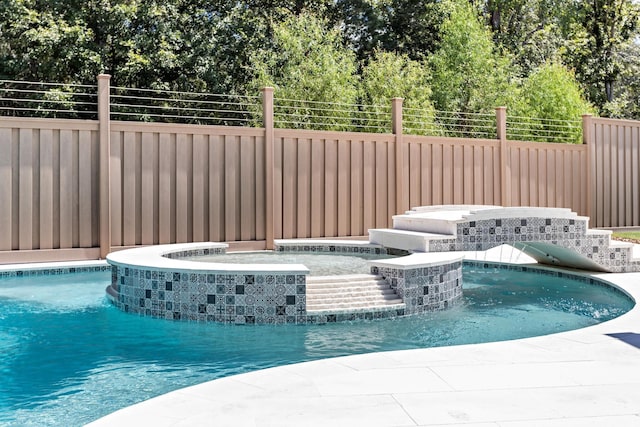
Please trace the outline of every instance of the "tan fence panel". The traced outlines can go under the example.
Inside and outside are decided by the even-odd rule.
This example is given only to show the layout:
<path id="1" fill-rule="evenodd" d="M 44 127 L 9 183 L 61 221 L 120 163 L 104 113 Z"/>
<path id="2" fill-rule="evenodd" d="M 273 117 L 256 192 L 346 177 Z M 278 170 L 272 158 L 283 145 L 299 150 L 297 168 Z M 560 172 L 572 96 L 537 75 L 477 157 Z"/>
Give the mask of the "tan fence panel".
<path id="1" fill-rule="evenodd" d="M 588 145 L 546 144 L 504 140 L 506 176 L 501 173 L 501 141 L 489 139 L 465 139 L 379 134 L 274 129 L 273 212 L 274 224 L 267 224 L 266 151 L 265 129 L 233 127 L 111 122 L 110 145 L 110 226 L 112 247 L 198 241 L 264 241 L 271 225 L 275 238 L 366 236 L 368 229 L 390 226 L 398 205 L 399 191 L 408 206 L 447 204 L 507 204 L 517 206 L 567 207 L 583 215 L 592 214 L 592 226 L 640 226 L 640 122 L 589 118 Z M 97 121 L 0 118 L 0 262 L 95 257 L 99 243 L 99 137 Z M 506 201 L 501 200 L 503 182 L 510 183 Z M 402 164 L 395 162 L 398 154 L 402 155 Z M 396 140 L 403 141 L 397 151 Z"/>
<path id="2" fill-rule="evenodd" d="M 257 241 L 265 239 L 264 166 L 257 167 L 264 164 L 264 132 L 260 129 L 224 127 L 111 122 L 111 213 L 112 243 L 113 247 L 201 241 Z"/>
<path id="3" fill-rule="evenodd" d="M 0 214 L 0 251 L 39 251 L 40 255 L 32 254 L 34 259 L 39 259 L 43 251 L 57 249 L 94 248 L 99 245 L 98 202 L 98 173 L 99 161 L 97 123 L 90 121 L 69 120 L 0 118 Z M 0 262 L 19 260 L 3 253 Z"/>
<path id="4" fill-rule="evenodd" d="M 595 187 L 594 192 L 591 224 L 594 226 L 611 227 L 640 226 L 640 178 L 637 173 L 640 165 L 640 153 L 638 147 L 640 143 L 640 122 L 597 118 L 592 118 L 591 123 L 591 134 L 593 139 L 590 143 L 591 153 L 591 168 Z"/>
<path id="5" fill-rule="evenodd" d="M 451 138 L 406 136 L 404 136 L 408 152 L 409 165 L 405 170 L 408 175 L 409 189 L 408 187 L 409 203 L 411 207 L 426 205 L 451 204 L 500 204 L 499 142 L 495 140 L 486 140 L 482 139 L 466 140 Z"/>
<path id="6" fill-rule="evenodd" d="M 561 207 L 571 209 L 581 215 L 588 215 L 588 190 L 587 163 L 588 147 L 584 145 L 554 144 L 509 141 L 508 145 L 511 176 L 511 205 L 518 206 Z"/>
<path id="7" fill-rule="evenodd" d="M 274 216 L 276 220 L 274 234 L 276 238 L 365 236 L 370 228 L 390 226 L 391 215 L 395 214 L 394 139 L 393 135 L 312 131 L 299 131 L 275 129 Z"/>

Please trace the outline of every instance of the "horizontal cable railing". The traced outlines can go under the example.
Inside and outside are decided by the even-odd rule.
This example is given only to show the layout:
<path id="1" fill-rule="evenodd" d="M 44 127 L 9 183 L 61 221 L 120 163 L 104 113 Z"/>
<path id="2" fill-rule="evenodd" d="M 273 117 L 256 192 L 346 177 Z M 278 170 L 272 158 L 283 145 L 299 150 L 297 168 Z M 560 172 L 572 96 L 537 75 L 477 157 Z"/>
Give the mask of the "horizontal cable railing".
<path id="1" fill-rule="evenodd" d="M 262 96 L 232 95 L 152 89 L 129 88 L 114 86 L 109 89 L 110 115 L 111 120 L 234 126 L 262 126 L 263 120 Z M 97 85 L 81 85 L 5 80 L 0 80 L 0 116 L 89 119 L 97 119 L 98 102 Z M 380 133 L 392 133 L 392 103 L 373 105 L 300 100 L 275 97 L 274 102 L 274 125 L 279 128 Z M 435 110 L 431 108 L 416 108 L 406 104 L 402 109 L 403 133 L 410 135 L 441 136 L 449 137 L 497 139 L 496 114 L 447 111 Z M 512 116 L 507 116 L 507 140 L 543 142 L 582 143 L 582 120 L 559 120 Z"/>
<path id="2" fill-rule="evenodd" d="M 274 98 L 274 123 L 276 127 L 283 128 L 363 132 L 378 133 L 391 133 L 391 105 L 379 106 L 357 104 L 334 103 L 315 101 L 308 101 L 280 98 Z"/>
<path id="3" fill-rule="evenodd" d="M 110 99 L 111 103 L 111 119 L 118 120 L 212 125 L 235 126 L 259 126 L 262 122 L 262 113 L 261 96 L 226 95 L 207 93 L 146 89 L 136 89 L 120 87 L 111 87 Z"/>
<path id="4" fill-rule="evenodd" d="M 0 116 L 81 119 L 97 119 L 97 85 L 85 85 L 50 83 L 6 80 L 0 80 Z"/>
<path id="5" fill-rule="evenodd" d="M 404 108 L 403 113 L 404 131 L 409 134 L 437 136 L 496 139 L 496 118 L 495 114 L 483 113 L 472 113 L 410 108 Z"/>
<path id="6" fill-rule="evenodd" d="M 542 142 L 571 143 L 578 144 L 582 143 L 582 124 L 581 119 L 569 120 L 546 119 L 514 116 L 508 116 L 507 121 L 507 138 L 511 140 Z"/>

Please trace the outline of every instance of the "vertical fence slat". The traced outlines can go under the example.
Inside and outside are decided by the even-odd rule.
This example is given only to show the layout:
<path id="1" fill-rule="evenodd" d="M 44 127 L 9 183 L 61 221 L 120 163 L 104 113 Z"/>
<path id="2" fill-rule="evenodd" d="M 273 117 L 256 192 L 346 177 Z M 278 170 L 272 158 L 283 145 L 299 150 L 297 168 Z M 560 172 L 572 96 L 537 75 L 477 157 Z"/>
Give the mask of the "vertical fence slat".
<path id="1" fill-rule="evenodd" d="M 8 128 L 0 128 L 0 199 L 3 203 L 0 203 L 0 230 L 3 230 L 0 234 L 0 251 L 7 251 L 12 249 L 13 219 L 12 212 L 13 208 L 12 204 L 13 194 L 12 188 L 13 184 L 12 174 L 13 166 L 13 161 L 12 145 L 13 147 L 12 129 Z"/>
<path id="2" fill-rule="evenodd" d="M 509 205 L 513 205 L 517 206 L 521 204 L 520 191 L 519 193 L 521 179 L 522 179 L 520 171 L 520 158 L 519 154 L 520 150 L 516 147 L 509 147 L 508 149 L 509 153 L 508 153 L 510 168 L 510 178 L 508 175 L 505 182 L 510 182 L 510 187 L 511 193 L 508 195 Z"/>
<path id="3" fill-rule="evenodd" d="M 273 239 L 272 233 L 273 229 L 273 218 L 271 214 L 269 221 L 267 218 L 267 206 L 266 197 L 273 198 L 272 189 L 267 195 L 266 162 L 266 158 L 265 154 L 266 146 L 264 136 L 254 138 L 255 173 L 253 186 L 254 190 L 255 215 L 254 222 L 255 233 L 254 238 L 257 240 L 267 240 L 267 221 L 269 222 L 270 239 Z M 273 249 L 272 245 L 267 242 L 266 249 Z M 269 181 L 272 182 L 274 174 L 270 173 Z M 271 203 L 270 213 L 273 209 Z"/>
<path id="4" fill-rule="evenodd" d="M 473 188 L 473 198 L 469 203 L 478 204 L 485 204 L 484 199 L 485 200 L 483 188 L 484 188 L 484 182 L 482 170 L 483 160 L 483 147 L 479 146 L 472 147 L 473 153 L 473 162 L 472 166 L 473 168 L 471 184 Z"/>
<path id="5" fill-rule="evenodd" d="M 376 220 L 375 211 L 377 195 L 375 189 L 376 170 L 375 147 L 375 142 L 368 140 L 364 142 L 363 151 L 363 225 L 365 233 L 368 233 L 368 230 L 376 227 Z"/>
<path id="6" fill-rule="evenodd" d="M 350 205 L 351 194 L 350 175 L 349 171 L 351 162 L 350 159 L 350 144 L 344 141 L 340 141 L 338 145 L 338 176 L 337 174 L 338 183 L 337 190 L 338 202 L 337 206 L 338 210 L 337 222 L 338 236 L 346 236 L 350 235 L 351 212 Z"/>
<path id="7" fill-rule="evenodd" d="M 255 239 L 256 209 L 255 197 L 256 189 L 256 170 L 255 141 L 251 138 L 244 136 L 240 138 L 240 162 L 241 172 L 240 176 L 241 182 L 240 187 L 241 195 L 240 193 L 241 202 L 240 206 L 241 214 L 241 221 L 240 240 L 247 241 Z"/>
<path id="8" fill-rule="evenodd" d="M 466 161 L 464 154 L 464 147 L 456 144 L 453 148 L 451 163 L 453 163 L 451 167 L 453 184 L 453 203 L 458 204 L 464 203 L 465 192 L 464 183 L 465 185 L 464 177 L 468 164 Z"/>
<path id="9" fill-rule="evenodd" d="M 363 208 L 364 204 L 363 199 L 363 141 L 353 140 L 350 142 L 351 150 L 351 163 L 350 167 L 351 171 L 350 177 L 351 185 L 351 218 L 350 231 L 351 235 L 364 235 L 366 231 L 363 228 Z"/>
<path id="10" fill-rule="evenodd" d="M 192 216 L 193 230 L 192 241 L 197 242 L 201 242 L 205 240 L 205 236 L 208 234 L 205 228 L 207 213 L 205 207 L 205 196 L 207 193 L 206 184 L 205 186 L 207 170 L 206 163 L 207 158 L 206 147 L 206 143 L 204 139 L 204 135 L 199 134 L 193 136 L 193 204 Z"/>
<path id="11" fill-rule="evenodd" d="M 376 191 L 376 227 L 380 228 L 388 226 L 387 215 L 387 204 L 389 200 L 387 189 L 387 161 L 388 163 L 386 144 L 383 142 L 377 141 L 376 146 L 375 160 L 376 166 L 376 181 L 375 185 Z"/>
<path id="12" fill-rule="evenodd" d="M 337 236 L 338 230 L 337 226 L 338 206 L 338 153 L 337 149 L 338 145 L 338 141 L 333 139 L 325 140 L 325 223 L 324 227 L 325 231 L 325 236 Z"/>
<path id="13" fill-rule="evenodd" d="M 225 240 L 232 241 L 240 240 L 240 223 L 239 219 L 240 211 L 240 171 L 238 167 L 240 160 L 240 149 L 239 138 L 234 135 L 226 135 L 224 143 L 224 151 L 225 157 L 224 161 L 225 169 L 225 200 L 224 204 L 225 208 L 224 216 L 225 232 Z"/>
<path id="14" fill-rule="evenodd" d="M 93 172 L 91 167 L 92 163 L 92 136 L 90 131 L 80 131 L 78 137 L 78 151 L 79 161 L 78 166 L 79 194 L 78 192 L 79 202 L 78 206 L 79 212 L 79 242 L 80 246 L 85 248 L 92 247 L 92 223 L 95 217 L 92 208 L 92 188 Z"/>
<path id="15" fill-rule="evenodd" d="M 484 193 L 483 204 L 494 205 L 499 198 L 500 193 L 499 184 L 496 184 L 498 178 L 495 165 L 497 155 L 495 154 L 498 150 L 490 146 L 483 149 L 483 169 Z"/>
<path id="16" fill-rule="evenodd" d="M 60 248 L 71 248 L 73 245 L 73 153 L 73 138 L 71 130 L 60 130 L 60 137 L 60 210 Z"/>
<path id="17" fill-rule="evenodd" d="M 136 245 L 136 207 L 138 195 L 136 191 L 137 187 L 136 182 L 136 135 L 132 132 L 125 132 L 123 136 L 123 194 L 122 198 L 123 208 L 123 218 L 122 222 L 123 234 L 123 245 L 127 246 Z"/>
<path id="18" fill-rule="evenodd" d="M 19 210 L 19 250 L 28 250 L 32 249 L 33 225 L 33 129 L 20 129 L 19 136 Z"/>
<path id="19" fill-rule="evenodd" d="M 432 173 L 433 166 L 432 157 L 432 144 L 426 143 L 421 145 L 421 174 L 420 172 L 421 179 L 420 184 L 421 188 L 420 205 L 431 205 L 432 203 L 433 186 Z"/>
<path id="20" fill-rule="evenodd" d="M 640 135 L 640 124 L 632 128 L 631 138 L 630 142 L 631 146 L 631 153 L 630 158 L 631 164 L 630 168 L 632 172 L 632 196 L 631 200 L 632 208 L 632 223 L 629 225 L 636 226 L 640 226 L 640 178 L 637 170 L 640 168 L 640 151 L 637 146 L 640 142 L 639 133 Z"/>
<path id="21" fill-rule="evenodd" d="M 40 216 L 39 220 L 40 228 L 40 238 L 39 249 L 53 249 L 53 244 L 54 226 L 53 222 L 54 218 L 53 206 L 54 200 L 53 146 L 53 131 L 49 129 L 43 129 L 40 133 L 40 195 Z"/>
<path id="22" fill-rule="evenodd" d="M 283 141 L 283 156 L 282 179 L 282 195 L 283 199 L 282 208 L 283 238 L 295 238 L 295 229 L 297 220 L 296 216 L 297 194 L 297 147 L 296 140 L 286 137 Z"/>
<path id="23" fill-rule="evenodd" d="M 625 127 L 624 140 L 623 139 L 624 147 L 624 155 L 623 155 L 625 174 L 624 173 L 625 191 L 625 195 L 624 200 L 625 204 L 624 221 L 624 225 L 630 225 L 633 223 L 632 214 L 633 209 L 631 204 L 632 198 L 632 188 L 633 184 L 632 177 L 632 171 L 631 160 L 632 156 L 631 145 L 631 127 Z"/>
<path id="24" fill-rule="evenodd" d="M 537 155 L 537 173 L 538 181 L 537 185 L 538 189 L 537 201 L 539 206 L 544 207 L 549 206 L 547 199 L 548 176 L 547 167 L 546 154 L 546 150 L 538 150 Z"/>
<path id="25" fill-rule="evenodd" d="M 407 168 L 409 172 L 409 207 L 419 206 L 421 203 L 421 181 L 422 177 L 421 174 L 422 169 L 420 144 L 410 143 L 408 144 L 409 153 L 408 157 L 409 167 Z"/>
<path id="26" fill-rule="evenodd" d="M 122 140 L 122 132 L 112 132 L 110 140 L 111 147 L 110 152 L 111 159 L 110 163 L 111 195 L 111 205 L 110 209 L 111 215 L 111 245 L 116 246 L 123 246 L 122 235 L 123 231 L 122 222 L 122 218 L 123 214 L 122 209 Z"/>
<path id="27" fill-rule="evenodd" d="M 316 138 L 311 140 L 311 234 L 315 237 L 323 237 L 326 235 L 324 230 L 325 218 L 325 209 L 324 205 L 325 197 L 325 189 L 324 185 L 325 179 L 325 152 L 324 141 Z"/>
<path id="28" fill-rule="evenodd" d="M 310 226 L 310 220 L 311 214 L 310 210 L 311 200 L 310 194 L 311 184 L 311 141 L 307 138 L 302 138 L 297 141 L 297 179 L 296 216 L 294 221 L 296 225 L 295 237 L 300 238 L 311 237 Z"/>
<path id="29" fill-rule="evenodd" d="M 175 192 L 174 188 L 175 158 L 175 144 L 172 144 L 171 135 L 165 132 L 161 132 L 158 138 L 158 231 L 158 242 L 161 244 L 173 243 L 171 230 L 175 227 L 172 214 L 173 210 Z"/>
<path id="30" fill-rule="evenodd" d="M 192 156 L 189 142 L 186 134 L 182 133 L 176 135 L 176 229 L 176 242 L 183 243 L 189 241 L 189 233 L 188 233 L 190 221 L 189 216 L 189 194 L 190 189 L 189 182 L 189 175 L 191 175 L 191 162 Z"/>
<path id="31" fill-rule="evenodd" d="M 539 186 L 538 166 L 537 162 L 538 158 L 537 154 L 538 150 L 533 148 L 528 151 L 528 158 L 529 162 L 528 167 L 529 174 L 528 181 L 529 186 L 528 188 L 529 198 L 529 202 L 530 206 L 540 206 L 538 198 L 538 184 Z"/>
<path id="32" fill-rule="evenodd" d="M 154 135 L 150 132 L 143 132 L 141 136 L 141 194 L 138 196 L 142 199 L 141 206 L 141 245 L 150 245 L 154 243 L 155 222 L 154 217 L 155 198 L 158 190 L 154 185 L 154 155 L 155 151 L 154 142 Z"/>
<path id="33" fill-rule="evenodd" d="M 283 174 L 282 170 L 283 166 L 283 142 L 281 138 L 274 138 L 274 171 L 273 176 L 274 186 L 273 212 L 274 222 L 274 238 L 279 239 L 283 237 L 283 201 L 284 197 L 282 189 L 283 189 Z"/>
<path id="34" fill-rule="evenodd" d="M 225 236 L 224 230 L 225 230 L 224 218 L 225 206 L 224 193 L 225 183 L 224 144 L 222 136 L 217 136 L 210 135 L 209 163 L 210 167 L 209 172 L 209 226 L 210 234 L 209 239 L 215 241 L 223 241 Z"/>
<path id="35" fill-rule="evenodd" d="M 433 152 L 432 172 L 433 192 L 433 196 L 432 200 L 434 205 L 439 205 L 444 203 L 443 198 L 444 189 L 443 178 L 444 173 L 443 162 L 443 152 L 444 148 L 442 144 L 432 144 Z"/>
<path id="36" fill-rule="evenodd" d="M 453 146 L 444 146 L 443 144 L 442 149 L 442 204 L 450 204 L 454 203 L 454 182 L 453 184 L 454 176 L 453 151 Z"/>

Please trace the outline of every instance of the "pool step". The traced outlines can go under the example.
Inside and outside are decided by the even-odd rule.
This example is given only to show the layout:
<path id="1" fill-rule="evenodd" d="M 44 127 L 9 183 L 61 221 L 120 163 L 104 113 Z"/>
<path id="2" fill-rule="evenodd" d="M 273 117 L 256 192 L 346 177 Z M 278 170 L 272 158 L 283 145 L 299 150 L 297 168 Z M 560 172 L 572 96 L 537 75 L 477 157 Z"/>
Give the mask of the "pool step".
<path id="1" fill-rule="evenodd" d="M 378 275 L 362 275 L 326 276 L 308 277 L 306 286 L 307 306 L 307 313 L 338 311 L 360 311 L 368 309 L 394 309 L 405 308 L 402 300 L 389 285 L 386 281 Z"/>

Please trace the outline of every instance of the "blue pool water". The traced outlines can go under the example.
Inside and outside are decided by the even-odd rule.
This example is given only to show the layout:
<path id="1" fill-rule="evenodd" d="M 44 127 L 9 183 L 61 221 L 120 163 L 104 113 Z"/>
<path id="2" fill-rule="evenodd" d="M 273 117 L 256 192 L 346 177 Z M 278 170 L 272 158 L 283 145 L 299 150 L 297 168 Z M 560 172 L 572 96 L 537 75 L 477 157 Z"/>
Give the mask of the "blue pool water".
<path id="1" fill-rule="evenodd" d="M 241 326 L 167 321 L 126 314 L 109 305 L 103 295 L 111 274 L 104 272 L 53 276 L 0 279 L 0 425 L 41 426 L 71 426 L 82 425 L 118 409 L 166 392 L 216 378 L 273 366 L 348 354 L 504 340 L 558 332 L 587 326 L 616 317 L 631 309 L 633 303 L 620 293 L 601 287 L 540 275 L 464 267 L 464 303 L 447 311 L 409 318 L 381 321 L 318 325 Z"/>

